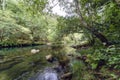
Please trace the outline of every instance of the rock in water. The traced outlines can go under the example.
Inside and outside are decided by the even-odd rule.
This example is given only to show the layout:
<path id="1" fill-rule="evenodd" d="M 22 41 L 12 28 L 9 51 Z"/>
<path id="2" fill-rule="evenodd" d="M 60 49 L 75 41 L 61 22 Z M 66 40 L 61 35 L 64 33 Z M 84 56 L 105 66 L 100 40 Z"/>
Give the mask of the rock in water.
<path id="1" fill-rule="evenodd" d="M 51 46 L 53 44 L 51 43 L 47 43 L 48 46 Z"/>
<path id="2" fill-rule="evenodd" d="M 54 60 L 52 55 L 50 53 L 49 55 L 45 56 L 47 61 L 52 63 Z"/>
<path id="3" fill-rule="evenodd" d="M 39 52 L 41 50 L 37 49 L 32 49 L 31 52 L 33 54 L 35 54 Z"/>

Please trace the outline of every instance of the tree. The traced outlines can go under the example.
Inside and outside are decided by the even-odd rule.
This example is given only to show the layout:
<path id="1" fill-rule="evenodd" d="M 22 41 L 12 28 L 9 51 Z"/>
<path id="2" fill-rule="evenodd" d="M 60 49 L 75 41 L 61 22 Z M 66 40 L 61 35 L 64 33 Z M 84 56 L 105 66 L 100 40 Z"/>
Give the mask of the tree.
<path id="1" fill-rule="evenodd" d="M 60 7 L 64 9 L 68 14 L 69 16 L 66 16 L 66 18 L 71 17 L 73 17 L 77 19 L 77 18 L 79 19 L 79 27 L 83 27 L 81 28 L 84 29 L 89 30 L 87 31 L 91 33 L 91 34 L 97 38 L 103 43 L 107 46 L 109 46 L 111 44 L 109 40 L 108 39 L 107 34 L 106 36 L 105 30 L 108 28 L 106 27 L 111 25 L 111 23 L 106 23 L 109 22 L 110 22 L 111 19 L 108 19 L 107 16 L 109 14 L 104 14 L 108 11 L 114 11 L 107 8 L 109 7 L 106 7 L 113 4 L 117 6 L 114 6 L 115 9 L 117 9 L 118 3 L 117 5 L 116 1 L 112 0 L 90 0 L 92 1 L 88 0 L 73 0 L 73 2 L 68 1 L 64 0 L 63 1 L 59 0 L 57 0 L 59 5 L 60 5 Z M 25 8 L 24 8 L 25 10 L 30 12 L 32 14 L 30 15 L 42 14 L 43 16 L 43 12 L 45 14 L 48 12 L 44 12 L 44 9 L 49 6 L 48 3 L 50 1 L 46 0 L 26 0 L 19 2 L 22 3 Z M 73 29 L 73 32 L 78 31 L 78 25 L 75 25 L 78 24 L 78 22 L 75 23 L 77 24 L 72 24 L 75 26 L 74 29 L 68 26 L 66 29 L 72 29 L 71 32 Z M 111 16 L 112 14 L 114 12 L 111 12 Z M 118 12 L 115 13 L 119 13 L 119 9 Z M 109 9 L 106 11 L 104 10 Z M 73 23 L 68 23 L 70 24 L 74 23 L 72 22 Z M 70 16 L 71 14 L 73 16 Z M 63 30 L 65 30 L 64 27 Z M 55 0 L 51 0 L 53 1 Z M 28 12 L 27 14 L 29 14 Z M 100 4 L 97 4 L 98 3 Z M 51 8 L 52 10 L 52 7 Z"/>
<path id="2" fill-rule="evenodd" d="M 74 16 L 78 16 L 80 21 L 79 21 L 81 24 L 80 28 L 82 26 L 86 29 L 94 36 L 100 40 L 101 42 L 107 46 L 111 45 L 112 44 L 110 40 L 109 41 L 107 35 L 104 34 L 106 34 L 105 31 L 108 27 L 110 28 L 109 26 L 112 24 L 114 23 L 110 21 L 112 20 L 113 21 L 117 21 L 114 19 L 110 19 L 110 17 L 114 17 L 117 16 L 115 17 L 119 16 L 119 8 L 118 10 L 119 5 L 117 5 L 117 3 L 113 0 L 90 0 L 92 1 L 88 0 L 73 0 L 73 3 L 70 4 L 71 6 L 69 7 L 65 5 L 69 4 L 68 2 L 69 1 L 59 1 L 61 4 L 64 9 L 65 7 L 66 12 L 72 11 L 71 15 L 72 14 L 76 14 L 75 13 L 77 14 Z M 111 7 L 117 10 L 117 12 L 112 12 L 114 11 L 109 8 L 106 6 L 113 6 Z M 110 14 L 106 13 L 108 14 L 104 14 L 108 11 L 109 11 L 111 15 L 109 17 L 105 17 Z M 108 20 L 110 22 L 112 23 L 107 23 L 106 21 Z M 113 14 L 117 14 L 118 15 L 113 15 Z M 118 29 L 119 28 L 114 28 L 114 29 Z M 119 31 L 117 30 L 114 32 Z M 119 22 L 115 23 L 118 24 L 118 23 Z M 110 33 L 107 31 L 106 31 L 106 32 Z M 97 4 L 98 3 L 100 4 Z"/>
<path id="3" fill-rule="evenodd" d="M 107 39 L 104 35 L 99 32 L 97 32 L 99 31 L 95 29 L 92 24 L 87 23 L 84 18 L 80 9 L 81 9 L 80 6 L 81 5 L 79 1 L 77 0 L 75 0 L 75 2 L 77 13 L 79 17 L 81 24 L 95 36 L 103 43 L 105 43 L 106 46 L 110 45 L 109 41 Z M 84 7 L 85 7 L 85 6 L 84 5 Z M 85 14 L 86 14 L 86 13 L 85 12 Z M 89 15 L 89 14 L 88 13 L 88 15 Z"/>
<path id="4" fill-rule="evenodd" d="M 5 10 L 6 6 L 6 0 L 0 0 L 1 9 L 4 10 Z"/>

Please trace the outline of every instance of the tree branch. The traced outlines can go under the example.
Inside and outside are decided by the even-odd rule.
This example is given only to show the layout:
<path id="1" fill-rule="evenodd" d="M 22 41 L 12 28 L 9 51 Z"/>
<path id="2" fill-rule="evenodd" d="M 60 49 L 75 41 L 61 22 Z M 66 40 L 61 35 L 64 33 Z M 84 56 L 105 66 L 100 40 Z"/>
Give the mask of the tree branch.
<path id="1" fill-rule="evenodd" d="M 82 12 L 79 10 L 81 9 L 80 4 L 78 0 L 74 0 L 75 2 L 76 10 L 78 14 L 81 24 L 88 30 L 92 33 L 92 35 L 96 36 L 101 42 L 105 44 L 105 46 L 109 46 L 110 44 L 106 37 L 101 33 L 97 31 L 99 30 L 96 30 L 96 29 L 92 27 L 92 25 L 87 23 L 84 19 L 82 15 Z"/>

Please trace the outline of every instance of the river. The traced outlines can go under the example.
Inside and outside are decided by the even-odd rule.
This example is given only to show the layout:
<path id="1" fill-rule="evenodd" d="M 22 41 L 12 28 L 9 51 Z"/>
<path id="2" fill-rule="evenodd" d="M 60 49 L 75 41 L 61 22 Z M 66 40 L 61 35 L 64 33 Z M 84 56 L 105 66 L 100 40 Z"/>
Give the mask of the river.
<path id="1" fill-rule="evenodd" d="M 42 45 L 40 46 L 33 46 L 29 47 L 15 48 L 8 48 L 0 49 L 0 80 L 28 80 L 37 73 L 41 71 L 46 67 L 51 66 L 51 63 L 47 62 L 45 58 L 45 56 L 49 54 L 58 53 L 60 49 L 59 50 L 56 48 L 51 48 L 50 46 Z M 54 80 L 58 80 L 56 76 L 57 74 L 55 72 L 51 72 L 50 70 L 50 75 L 52 75 L 54 79 Z M 33 49 L 39 49 L 40 51 L 38 53 L 34 54 L 31 53 L 32 48 Z M 47 80 L 52 80 L 52 78 L 50 79 L 44 79 Z M 47 73 L 43 74 L 45 75 L 49 74 Z M 40 80 L 39 78 L 38 80 Z"/>

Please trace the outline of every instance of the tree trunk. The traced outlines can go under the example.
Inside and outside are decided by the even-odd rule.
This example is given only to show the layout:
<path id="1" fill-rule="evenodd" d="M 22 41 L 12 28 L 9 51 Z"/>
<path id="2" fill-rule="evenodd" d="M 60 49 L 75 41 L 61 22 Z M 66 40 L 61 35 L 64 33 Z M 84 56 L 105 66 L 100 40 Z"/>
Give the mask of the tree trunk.
<path id="1" fill-rule="evenodd" d="M 98 38 L 105 46 L 109 46 L 110 44 L 110 43 L 106 37 L 101 33 L 97 31 L 98 32 L 92 32 L 92 34 Z"/>
<path id="2" fill-rule="evenodd" d="M 6 0 L 2 0 L 2 10 L 5 10 Z"/>

